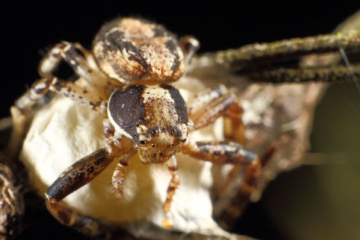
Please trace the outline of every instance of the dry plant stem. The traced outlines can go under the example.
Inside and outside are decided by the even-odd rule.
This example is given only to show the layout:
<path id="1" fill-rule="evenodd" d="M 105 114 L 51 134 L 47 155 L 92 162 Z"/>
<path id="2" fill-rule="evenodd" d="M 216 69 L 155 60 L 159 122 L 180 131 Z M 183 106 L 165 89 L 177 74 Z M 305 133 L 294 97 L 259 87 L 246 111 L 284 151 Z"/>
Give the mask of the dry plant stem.
<path id="1" fill-rule="evenodd" d="M 329 67 L 307 68 L 281 68 L 274 70 L 267 70 L 259 72 L 252 72 L 248 74 L 249 80 L 253 81 L 278 83 L 291 82 L 307 82 L 311 81 L 318 82 L 353 82 L 354 78 L 359 80 L 360 76 L 360 64 L 351 64 L 352 71 L 349 71 L 349 66 L 333 66 Z"/>
<path id="2" fill-rule="evenodd" d="M 240 68 L 250 66 L 248 65 L 256 64 L 262 61 L 266 62 L 270 58 L 272 62 L 277 59 L 284 59 L 297 58 L 312 53 L 322 53 L 338 51 L 339 48 L 343 48 L 347 52 L 360 52 L 360 31 L 353 31 L 345 33 L 336 33 L 303 38 L 296 38 L 268 43 L 259 44 L 259 43 L 247 45 L 237 49 L 222 51 L 217 52 L 214 57 L 218 63 L 224 64 L 228 63 L 235 64 Z"/>
<path id="3" fill-rule="evenodd" d="M 360 32 L 355 30 L 344 33 L 337 33 L 304 38 L 297 38 L 269 43 L 255 44 L 247 45 L 238 49 L 232 49 L 218 52 L 213 55 L 216 63 L 227 66 L 237 75 L 246 77 L 250 82 L 269 82 L 273 83 L 318 81 L 327 82 L 351 82 L 355 78 L 360 76 L 360 66 L 355 62 L 359 59 L 350 59 L 360 53 Z M 349 71 L 349 66 L 340 65 L 338 66 L 334 64 L 314 67 L 300 67 L 297 63 L 302 57 L 311 54 L 333 53 L 338 54 L 341 48 L 349 56 L 352 70 L 353 71 Z M 341 61 L 340 64 L 345 64 Z"/>

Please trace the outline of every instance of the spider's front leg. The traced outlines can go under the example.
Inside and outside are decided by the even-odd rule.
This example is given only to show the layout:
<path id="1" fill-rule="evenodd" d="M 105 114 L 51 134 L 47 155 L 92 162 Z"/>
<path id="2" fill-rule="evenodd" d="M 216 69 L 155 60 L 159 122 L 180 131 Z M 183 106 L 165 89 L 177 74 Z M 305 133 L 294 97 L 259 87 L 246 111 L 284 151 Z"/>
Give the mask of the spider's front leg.
<path id="1" fill-rule="evenodd" d="M 104 88 L 107 84 L 107 77 L 98 69 L 93 56 L 91 52 L 85 49 L 81 44 L 77 43 L 70 43 L 65 41 L 54 46 L 46 55 L 42 60 L 39 66 L 39 72 L 40 76 L 44 78 L 51 79 L 54 77 L 53 72 L 58 66 L 61 61 L 66 62 L 73 70 L 76 73 L 87 81 L 92 88 L 93 91 L 100 88 Z"/>
<path id="2" fill-rule="evenodd" d="M 208 89 L 198 95 L 188 109 L 189 117 L 192 121 L 194 125 L 188 130 L 194 130 L 202 128 L 214 122 L 218 117 L 224 117 L 225 126 L 224 131 L 224 136 L 227 141 L 234 141 L 243 144 L 245 143 L 244 131 L 244 127 L 242 123 L 242 115 L 243 111 L 241 107 L 236 103 L 236 98 L 233 94 L 229 93 L 228 89 L 222 85 L 216 86 L 218 87 Z"/>
<path id="3" fill-rule="evenodd" d="M 261 168 L 261 163 L 257 155 L 252 152 L 246 148 L 238 144 L 231 142 L 222 141 L 204 142 L 199 142 L 189 141 L 184 144 L 182 152 L 191 156 L 195 158 L 207 161 L 210 161 L 217 164 L 231 164 L 243 166 L 245 169 L 243 180 L 240 187 L 240 190 L 244 195 L 249 196 L 255 190 L 256 184 L 256 180 L 260 172 Z"/>
<path id="4" fill-rule="evenodd" d="M 51 91 L 59 93 L 66 97 L 70 98 L 82 105 L 90 108 L 95 110 L 99 110 L 102 106 L 103 100 L 102 98 L 92 92 L 88 91 L 87 89 L 77 85 L 75 83 L 64 80 L 59 79 L 55 77 L 51 79 L 44 78 L 34 83 L 32 87 L 22 96 L 15 102 L 15 107 L 25 114 L 26 114 L 26 110 L 30 109 L 33 105 L 37 103 L 48 91 Z"/>
<path id="5" fill-rule="evenodd" d="M 28 120 L 28 111 L 49 91 L 57 92 L 62 94 L 93 109 L 97 109 L 101 107 L 102 100 L 107 98 L 105 88 L 108 83 L 103 73 L 97 69 L 94 59 L 91 53 L 83 48 L 80 44 L 73 44 L 64 42 L 54 46 L 43 59 L 39 67 L 39 74 L 43 78 L 34 83 L 30 89 L 17 100 L 11 110 L 13 121 L 13 130 L 6 151 L 9 156 L 15 156 L 19 148 L 22 136 L 25 131 L 25 127 Z M 73 68 L 74 72 L 87 81 L 87 87 L 83 88 L 72 82 L 59 79 L 52 74 L 59 64 L 62 59 Z"/>
<path id="6" fill-rule="evenodd" d="M 117 140 L 120 142 L 109 141 L 106 147 L 98 150 L 76 162 L 64 172 L 61 175 L 49 188 L 45 194 L 46 200 L 46 205 L 50 213 L 62 224 L 73 227 L 84 234 L 96 237 L 100 237 L 103 239 L 108 239 L 111 233 L 110 229 L 96 221 L 90 218 L 77 213 L 60 202 L 67 196 L 92 180 L 99 174 L 118 156 L 126 156 L 128 152 L 132 152 L 132 142 L 125 138 Z"/>
<path id="7" fill-rule="evenodd" d="M 32 87 L 22 96 L 16 101 L 15 106 L 21 110 L 29 109 L 41 98 L 49 91 L 53 91 L 63 94 L 63 95 L 90 107 L 95 108 L 99 106 L 102 100 L 108 97 L 104 92 L 107 85 L 107 79 L 103 73 L 97 69 L 95 69 L 95 63 L 91 64 L 94 60 L 91 53 L 85 49 L 78 43 L 75 44 L 64 42 L 54 46 L 41 61 L 39 68 L 39 73 L 42 79 L 34 83 Z M 52 74 L 56 68 L 57 68 L 61 60 L 65 61 L 78 75 L 87 81 L 88 85 L 84 88 L 70 81 L 60 79 Z M 84 57 L 77 51 L 81 51 Z"/>
<path id="8" fill-rule="evenodd" d="M 171 156 L 173 157 L 167 161 L 167 163 L 168 169 L 171 175 L 171 178 L 169 186 L 168 184 L 167 195 L 166 200 L 163 207 L 165 213 L 169 212 L 172 200 L 175 193 L 176 188 L 178 187 L 180 183 L 180 179 L 177 170 L 178 172 L 178 169 L 177 160 L 175 156 Z M 164 226 L 167 227 L 165 222 Z"/>
<path id="9" fill-rule="evenodd" d="M 254 189 L 255 182 L 261 168 L 261 163 L 257 155 L 239 144 L 245 144 L 244 129 L 242 118 L 243 111 L 241 107 L 238 103 L 236 97 L 228 91 L 226 87 L 221 85 L 208 90 L 196 97 L 194 102 L 189 106 L 189 116 L 194 124 L 194 129 L 198 129 L 206 126 L 212 123 L 219 117 L 224 117 L 224 133 L 225 141 L 219 142 L 199 142 L 187 141 L 183 146 L 182 152 L 196 158 L 222 164 L 227 163 L 235 164 L 233 168 L 230 172 L 218 194 L 220 195 L 224 193 L 241 167 L 245 166 L 245 172 L 242 185 L 240 187 L 244 195 L 249 196 Z"/>
<path id="10" fill-rule="evenodd" d="M 48 79 L 45 78 L 35 82 L 31 88 L 15 102 L 15 106 L 11 107 L 11 112 L 13 124 L 13 129 L 7 146 L 5 150 L 8 156 L 13 157 L 16 155 L 19 150 L 22 137 L 26 130 L 26 126 L 29 119 L 28 115 L 31 108 L 49 91 L 54 91 L 72 99 L 82 105 L 92 109 L 100 111 L 102 113 L 106 113 L 106 102 L 100 97 L 92 92 L 90 92 L 86 89 L 81 87 L 74 83 L 63 80 L 59 80 L 58 78 Z"/>

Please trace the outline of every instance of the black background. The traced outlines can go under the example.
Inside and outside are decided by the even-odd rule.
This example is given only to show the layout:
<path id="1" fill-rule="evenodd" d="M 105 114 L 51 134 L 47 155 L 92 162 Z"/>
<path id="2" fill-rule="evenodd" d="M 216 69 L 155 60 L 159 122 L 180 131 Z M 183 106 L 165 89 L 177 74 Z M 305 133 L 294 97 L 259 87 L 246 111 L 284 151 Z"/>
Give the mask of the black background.
<path id="1" fill-rule="evenodd" d="M 132 1 L 103 1 L 95 2 L 85 1 L 79 2 L 54 1 L 43 3 L 31 3 L 23 4 L 16 1 L 7 2 L 6 6 L 2 5 L 1 24 L 1 45 L 0 56 L 1 60 L 0 117 L 9 116 L 9 108 L 14 101 L 32 82 L 38 78 L 37 68 L 42 52 L 62 40 L 81 43 L 90 48 L 92 39 L 103 22 L 122 16 L 139 16 L 155 21 L 164 25 L 170 30 L 180 36 L 187 35 L 195 35 L 200 41 L 201 45 L 200 52 L 206 52 L 238 47 L 248 43 L 273 41 L 286 38 L 301 37 L 331 32 L 335 26 L 357 10 L 360 6 L 359 2 L 350 0 L 338 1 L 321 0 L 317 1 L 289 1 L 285 3 L 267 1 L 263 3 L 259 1 L 218 1 L 213 2 L 207 1 Z M 261 203 L 250 206 L 234 229 L 235 232 L 265 239 L 280 239 L 279 232 L 271 222 Z"/>

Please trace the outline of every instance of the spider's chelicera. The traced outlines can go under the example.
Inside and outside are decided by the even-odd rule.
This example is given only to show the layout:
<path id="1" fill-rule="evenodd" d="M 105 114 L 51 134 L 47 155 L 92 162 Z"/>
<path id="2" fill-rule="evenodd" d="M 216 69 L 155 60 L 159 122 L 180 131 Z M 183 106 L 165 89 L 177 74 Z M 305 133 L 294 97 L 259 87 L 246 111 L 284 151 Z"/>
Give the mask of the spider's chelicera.
<path id="1" fill-rule="evenodd" d="M 261 165 L 257 156 L 239 144 L 243 142 L 241 117 L 242 111 L 234 96 L 223 85 L 205 91 L 197 96 L 191 105 L 187 106 L 179 91 L 172 84 L 184 74 L 185 68 L 198 47 L 198 41 L 191 37 L 185 37 L 179 40 L 162 26 L 141 19 L 131 18 L 114 19 L 102 27 L 94 39 L 92 52 L 85 49 L 79 44 L 64 42 L 53 47 L 41 62 L 39 70 L 42 79 L 36 82 L 31 89 L 20 98 L 15 105 L 24 115 L 42 97 L 49 91 L 57 92 L 104 115 L 104 133 L 108 140 L 103 148 L 77 161 L 71 166 L 51 185 L 46 193 L 47 207 L 53 216 L 65 225 L 76 226 L 96 232 L 101 235 L 101 229 L 95 221 L 91 221 L 62 204 L 61 200 L 93 179 L 115 159 L 118 160 L 112 179 L 115 197 L 121 198 L 126 169 L 133 156 L 138 154 L 142 162 L 151 164 L 162 163 L 167 164 L 171 177 L 164 205 L 164 212 L 168 212 L 176 189 L 180 182 L 177 170 L 176 152 L 180 152 L 195 158 L 221 164 L 227 163 L 244 166 L 244 176 L 239 190 L 249 195 L 254 189 Z M 198 142 L 188 137 L 188 133 L 213 123 L 218 117 L 224 117 L 231 130 L 225 132 L 225 141 Z M 86 82 L 85 86 L 78 81 L 72 82 L 55 77 L 53 73 L 60 61 L 64 61 L 72 67 L 79 77 Z M 188 128 L 189 121 L 192 126 Z"/>

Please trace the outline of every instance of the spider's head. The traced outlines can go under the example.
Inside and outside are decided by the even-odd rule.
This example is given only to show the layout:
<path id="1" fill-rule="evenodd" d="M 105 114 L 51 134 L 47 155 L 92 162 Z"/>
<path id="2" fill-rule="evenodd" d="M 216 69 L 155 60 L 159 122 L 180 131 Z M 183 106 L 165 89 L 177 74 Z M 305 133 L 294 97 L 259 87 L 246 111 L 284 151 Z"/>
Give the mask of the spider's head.
<path id="1" fill-rule="evenodd" d="M 136 128 L 139 133 L 137 137 L 137 141 L 136 147 L 138 151 L 139 156 L 142 162 L 147 163 L 161 163 L 165 162 L 174 155 L 177 151 L 181 143 L 185 142 L 187 138 L 187 128 L 186 124 L 182 123 L 175 127 L 171 127 L 167 129 L 166 126 L 157 127 L 150 129 L 143 125 L 140 125 Z"/>
<path id="2" fill-rule="evenodd" d="M 114 126 L 116 131 L 132 139 L 134 143 L 134 147 L 138 149 L 139 156 L 142 161 L 146 163 L 161 163 L 166 161 L 175 154 L 183 142 L 185 142 L 188 134 L 187 123 L 188 122 L 187 109 L 184 100 L 177 89 L 169 85 L 157 85 L 153 86 L 137 85 L 131 85 L 124 88 L 120 88 L 114 91 L 109 100 L 108 107 L 108 117 Z"/>

